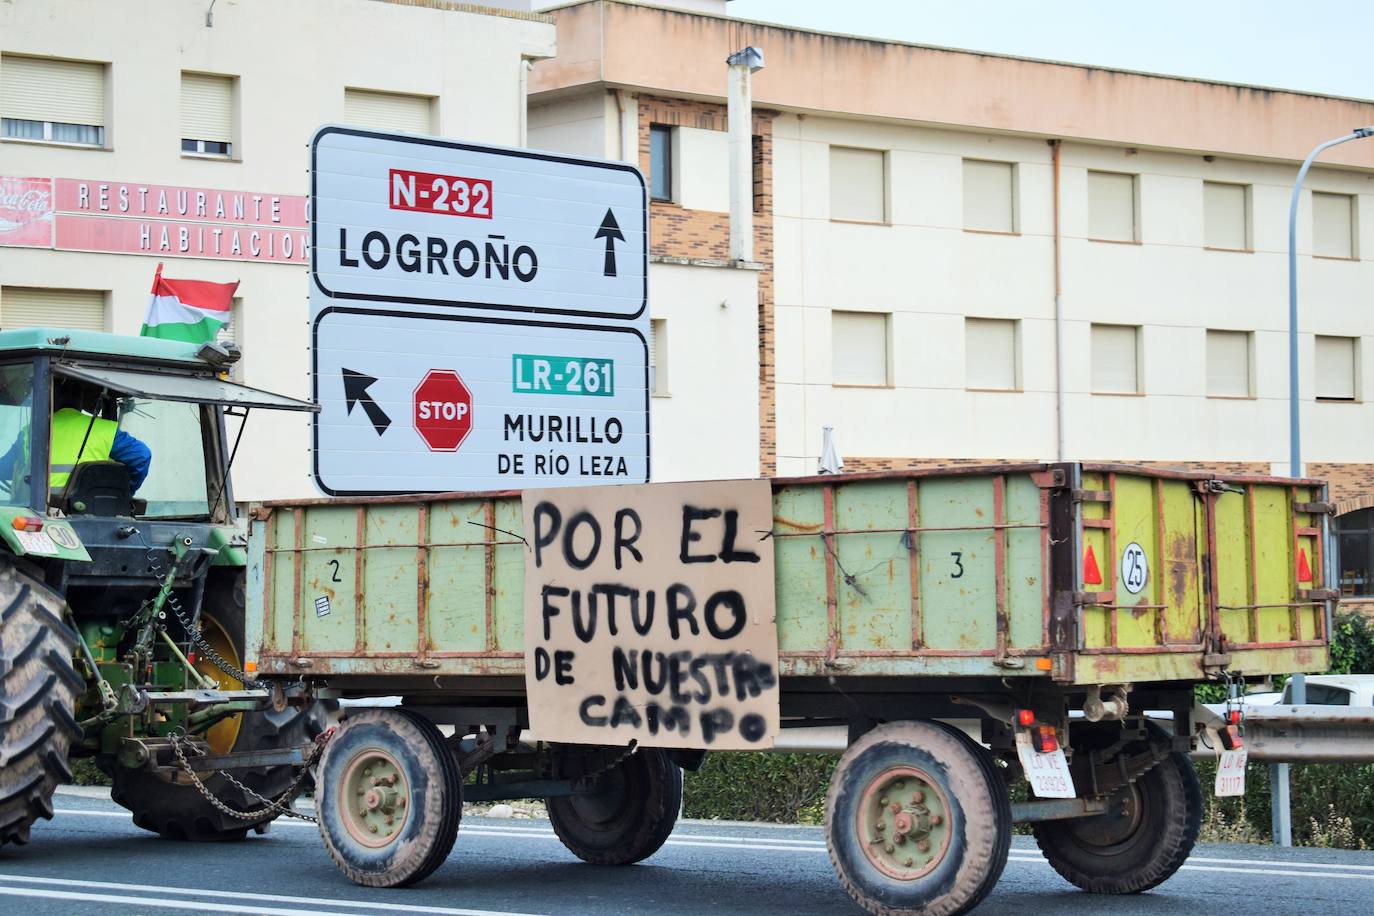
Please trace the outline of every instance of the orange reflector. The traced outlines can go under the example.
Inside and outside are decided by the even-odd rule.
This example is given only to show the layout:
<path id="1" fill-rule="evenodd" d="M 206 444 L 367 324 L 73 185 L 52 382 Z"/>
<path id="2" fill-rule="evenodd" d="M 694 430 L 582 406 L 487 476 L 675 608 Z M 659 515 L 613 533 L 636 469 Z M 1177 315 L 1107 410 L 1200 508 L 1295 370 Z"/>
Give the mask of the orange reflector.
<path id="1" fill-rule="evenodd" d="M 1083 582 L 1087 585 L 1099 585 L 1103 584 L 1103 580 L 1093 548 L 1089 543 L 1085 555 L 1083 569 Z"/>
<path id="2" fill-rule="evenodd" d="M 1307 548 L 1297 548 L 1297 582 L 1312 582 L 1312 567 L 1307 565 Z M 18 522 L 19 518 L 14 521 Z"/>
<path id="3" fill-rule="evenodd" d="M 1017 711 L 1017 720 L 1018 724 L 1024 727 L 1029 727 L 1035 722 L 1035 715 L 1033 711 L 1028 709 L 1021 709 Z"/>
<path id="4" fill-rule="evenodd" d="M 15 530 L 24 531 L 39 531 L 43 529 L 44 523 L 42 519 L 38 517 L 26 516 L 15 516 L 12 521 L 12 525 Z"/>
<path id="5" fill-rule="evenodd" d="M 252 660 L 245 661 L 244 669 L 245 673 L 252 673 L 257 670 L 257 666 L 256 662 Z"/>
<path id="6" fill-rule="evenodd" d="M 1035 738 L 1036 750 L 1041 753 L 1047 753 L 1052 752 L 1058 749 L 1057 736 L 1056 729 L 1052 726 L 1045 726 L 1041 725 L 1037 731 Z"/>
<path id="7" fill-rule="evenodd" d="M 1051 671 L 1053 668 L 1053 661 L 1048 658 L 1040 658 L 1035 660 L 1035 666 L 1037 670 L 1046 671 Z"/>

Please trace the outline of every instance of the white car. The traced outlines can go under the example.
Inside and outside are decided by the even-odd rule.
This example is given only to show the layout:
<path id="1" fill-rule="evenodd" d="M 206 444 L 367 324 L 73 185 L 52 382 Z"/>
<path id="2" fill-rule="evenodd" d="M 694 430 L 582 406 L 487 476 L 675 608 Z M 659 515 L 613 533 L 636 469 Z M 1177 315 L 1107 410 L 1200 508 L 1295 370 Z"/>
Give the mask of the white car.
<path id="1" fill-rule="evenodd" d="M 1306 705 L 1374 706 L 1374 674 L 1358 674 L 1354 675 L 1310 675 L 1306 677 L 1306 692 L 1305 701 Z M 1292 703 L 1292 681 L 1286 685 L 1280 703 L 1287 704 Z"/>

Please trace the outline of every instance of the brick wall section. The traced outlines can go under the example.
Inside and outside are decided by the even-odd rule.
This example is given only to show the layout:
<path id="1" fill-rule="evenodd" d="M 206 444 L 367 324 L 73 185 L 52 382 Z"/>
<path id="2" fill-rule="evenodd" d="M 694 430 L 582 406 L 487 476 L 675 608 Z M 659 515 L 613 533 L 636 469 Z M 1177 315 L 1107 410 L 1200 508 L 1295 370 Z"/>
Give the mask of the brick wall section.
<path id="1" fill-rule="evenodd" d="M 1329 498 L 1336 502 L 1340 513 L 1374 506 L 1374 465 L 1358 463 L 1324 463 L 1312 462 L 1307 465 L 1308 476 L 1327 480 L 1329 484 Z"/>
<path id="2" fill-rule="evenodd" d="M 776 403 L 774 341 L 773 205 L 772 186 L 772 122 L 777 112 L 757 109 L 753 112 L 754 158 L 759 165 L 754 176 L 754 260 L 764 266 L 758 278 L 760 474 L 771 477 L 776 471 Z M 729 258 L 729 213 L 689 209 L 672 202 L 650 201 L 651 253 L 658 256 L 724 260 Z M 720 104 L 652 96 L 639 96 L 639 139 L 641 168 L 647 177 L 650 172 L 650 125 L 655 124 L 724 131 L 728 128 L 727 107 Z"/>

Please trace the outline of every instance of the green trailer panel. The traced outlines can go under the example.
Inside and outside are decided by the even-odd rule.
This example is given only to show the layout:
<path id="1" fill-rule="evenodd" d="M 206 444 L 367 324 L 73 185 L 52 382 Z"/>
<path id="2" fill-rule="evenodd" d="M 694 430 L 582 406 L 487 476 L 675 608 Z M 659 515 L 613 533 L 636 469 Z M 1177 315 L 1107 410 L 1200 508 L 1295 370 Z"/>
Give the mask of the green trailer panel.
<path id="1" fill-rule="evenodd" d="M 1326 584 L 1324 485 L 1315 481 L 1210 476 L 1123 466 L 1024 465 L 989 468 L 942 469 L 773 481 L 777 619 L 782 675 L 866 675 L 1039 677 L 1082 684 L 1196 680 L 1223 668 L 1254 675 L 1325 668 L 1330 593 Z M 521 674 L 525 544 L 519 495 L 508 493 L 268 504 L 257 511 L 250 538 L 250 622 L 263 675 Z"/>

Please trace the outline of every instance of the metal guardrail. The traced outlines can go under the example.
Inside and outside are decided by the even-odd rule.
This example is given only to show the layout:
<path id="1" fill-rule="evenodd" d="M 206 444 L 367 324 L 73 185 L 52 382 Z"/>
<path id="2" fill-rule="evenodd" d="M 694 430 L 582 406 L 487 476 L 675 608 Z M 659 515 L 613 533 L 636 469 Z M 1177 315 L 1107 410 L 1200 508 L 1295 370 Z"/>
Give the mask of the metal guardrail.
<path id="1" fill-rule="evenodd" d="M 1244 719 L 1244 743 L 1251 761 L 1279 763 L 1374 763 L 1374 707 L 1350 707 L 1307 705 L 1285 705 L 1247 709 Z"/>

